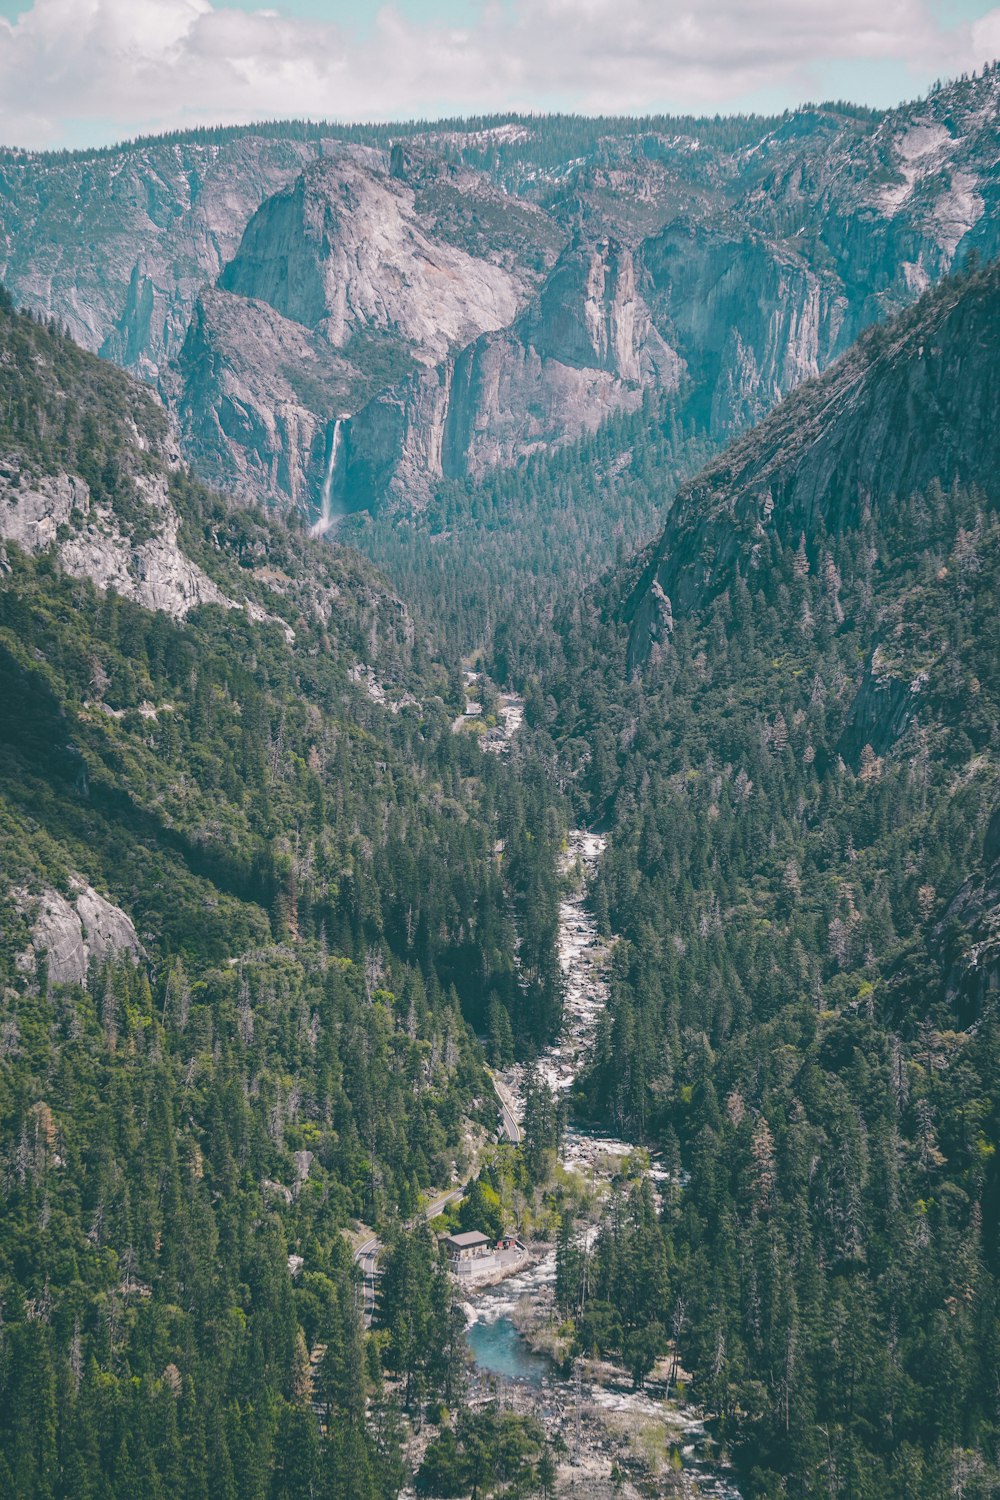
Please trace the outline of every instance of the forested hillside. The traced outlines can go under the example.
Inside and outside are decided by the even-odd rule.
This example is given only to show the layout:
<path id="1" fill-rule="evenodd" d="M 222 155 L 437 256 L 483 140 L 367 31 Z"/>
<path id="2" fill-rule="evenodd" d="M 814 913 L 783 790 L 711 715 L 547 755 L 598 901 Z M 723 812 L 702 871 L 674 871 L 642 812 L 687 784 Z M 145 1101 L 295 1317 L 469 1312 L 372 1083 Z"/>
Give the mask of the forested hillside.
<path id="1" fill-rule="evenodd" d="M 731 1460 L 745 1500 L 996 1500 L 1000 1486 L 1000 281 L 997 150 L 1000 72 L 993 66 L 885 114 L 826 104 L 763 120 L 496 119 L 373 127 L 202 131 L 93 153 L 0 155 L 0 248 L 30 315 L 0 292 L 0 1493 L 36 1500 L 389 1500 L 410 1482 L 426 1495 L 553 1494 L 573 1360 L 592 1361 L 615 1412 L 629 1378 L 679 1400 L 631 1473 L 691 1487 L 689 1434 L 705 1416 L 696 1462 Z M 552 1357 L 533 1417 L 466 1395 L 465 1315 L 435 1229 L 508 1239 L 513 1225 L 543 1261 L 523 1315 Z M 593 1422 L 589 1474 L 623 1489 L 612 1427 Z"/>
<path id="2" fill-rule="evenodd" d="M 211 495 L 178 465 L 162 412 L 148 392 L 4 302 L 0 310 L 0 959 L 0 1151 L 5 1209 L 0 1228 L 0 1492 L 21 1497 L 252 1496 L 395 1495 L 400 1481 L 399 1431 L 375 1360 L 364 1358 L 360 1297 L 345 1229 L 411 1217 L 425 1189 L 449 1187 L 497 1116 L 473 1029 L 506 1006 L 517 1047 L 530 1049 L 559 1018 L 559 985 L 553 947 L 560 808 L 529 759 L 514 769 L 450 730 L 455 692 L 401 602 L 361 559 Z"/>
<path id="3" fill-rule="evenodd" d="M 619 1317 L 676 1337 L 680 1358 L 742 1461 L 750 1496 L 984 1496 L 996 1493 L 998 1288 L 998 993 L 996 809 L 1000 803 L 1000 527 L 996 437 L 1000 271 L 995 265 L 950 282 L 797 396 L 684 491 L 657 546 L 564 621 L 565 663 L 532 699 L 534 717 L 557 740 L 584 816 L 606 819 L 612 833 L 595 900 L 616 944 L 611 1003 L 578 1107 L 662 1146 L 674 1174 L 659 1232 L 669 1266 L 669 1296 L 636 1315 L 628 1279 L 603 1282 Z M 625 664 L 639 625 L 648 633 L 631 679 Z M 579 1288 L 564 1269 L 563 1305 L 579 1310 Z"/>
<path id="4" fill-rule="evenodd" d="M 479 482 L 446 483 L 420 515 L 347 518 L 340 533 L 382 568 L 421 615 L 451 657 L 480 649 L 498 681 L 523 683 L 533 673 L 546 672 L 561 650 L 553 616 L 568 601 L 579 599 L 615 556 L 621 563 L 656 530 L 681 481 L 699 468 L 714 446 L 691 416 L 682 395 L 648 396 L 638 413 L 609 419 L 597 432 L 552 454 L 541 454 L 515 469 L 495 471 Z"/>

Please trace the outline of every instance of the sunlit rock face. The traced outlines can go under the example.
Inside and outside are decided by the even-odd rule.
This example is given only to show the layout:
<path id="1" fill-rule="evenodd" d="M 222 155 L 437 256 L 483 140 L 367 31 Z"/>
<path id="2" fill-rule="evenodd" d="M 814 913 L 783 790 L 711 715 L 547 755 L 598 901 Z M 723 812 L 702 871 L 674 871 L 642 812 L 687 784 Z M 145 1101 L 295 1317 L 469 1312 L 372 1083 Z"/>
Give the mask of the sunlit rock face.
<path id="1" fill-rule="evenodd" d="M 179 543 L 180 520 L 168 497 L 164 474 L 137 479 L 136 484 L 149 519 L 149 534 L 137 539 L 109 506 L 93 503 L 86 483 L 76 475 L 54 475 L 21 482 L 21 473 L 8 461 L 0 467 L 0 536 L 15 542 L 29 552 L 43 551 L 54 545 L 63 569 L 74 576 L 90 578 L 101 590 L 112 589 L 123 598 L 179 618 L 200 604 L 234 605 L 208 576 L 184 554 Z"/>
<path id="2" fill-rule="evenodd" d="M 434 235 L 416 207 L 414 189 L 384 171 L 380 153 L 357 151 L 315 164 L 286 189 L 263 204 L 247 227 L 237 253 L 219 278 L 222 289 L 267 303 L 288 320 L 319 331 L 332 347 L 343 350 L 360 333 L 390 333 L 425 363 L 442 357 L 455 345 L 463 345 L 487 329 L 506 326 L 517 313 L 520 288 L 513 274 Z"/>
<path id="3" fill-rule="evenodd" d="M 327 526 L 344 510 L 422 505 L 443 480 L 474 478 L 592 430 L 613 413 L 636 408 L 647 389 L 683 389 L 687 417 L 718 442 L 757 422 L 793 387 L 826 369 L 867 326 L 907 306 L 973 250 L 986 259 L 1000 251 L 997 158 L 998 81 L 993 71 L 884 114 L 810 107 L 727 138 L 706 125 L 671 133 L 625 123 L 601 137 L 562 142 L 558 121 L 433 132 L 391 143 L 373 131 L 370 145 L 238 135 L 205 142 L 148 143 L 83 158 L 18 157 L 5 164 L 0 184 L 0 272 L 20 301 L 62 319 L 81 342 L 156 382 L 179 428 L 185 453 L 208 478 L 250 499 L 295 508 Z M 338 458 L 331 486 L 329 460 L 338 421 Z"/>
<path id="4" fill-rule="evenodd" d="M 633 256 L 625 246 L 606 240 L 576 242 L 564 253 L 534 299 L 510 328 L 485 333 L 450 360 L 414 375 L 366 405 L 349 426 L 346 490 L 356 504 L 376 506 L 384 496 L 411 503 L 426 497 L 436 479 L 478 478 L 495 465 L 508 465 L 539 449 L 550 449 L 594 430 L 615 411 L 636 409 L 647 386 L 676 387 L 684 365 L 657 331 L 648 308 L 637 292 Z"/>

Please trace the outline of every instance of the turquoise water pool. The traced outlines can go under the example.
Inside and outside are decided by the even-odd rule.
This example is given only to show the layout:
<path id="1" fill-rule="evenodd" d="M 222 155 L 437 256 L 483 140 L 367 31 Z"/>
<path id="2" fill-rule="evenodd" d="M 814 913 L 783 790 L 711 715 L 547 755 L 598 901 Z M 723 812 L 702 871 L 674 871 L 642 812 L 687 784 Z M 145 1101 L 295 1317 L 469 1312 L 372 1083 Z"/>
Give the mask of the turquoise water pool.
<path id="1" fill-rule="evenodd" d="M 466 1330 L 466 1338 L 477 1366 L 484 1372 L 509 1380 L 518 1380 L 537 1385 L 551 1372 L 551 1365 L 545 1357 L 533 1353 L 508 1317 L 500 1316 L 491 1322 L 477 1321 Z"/>

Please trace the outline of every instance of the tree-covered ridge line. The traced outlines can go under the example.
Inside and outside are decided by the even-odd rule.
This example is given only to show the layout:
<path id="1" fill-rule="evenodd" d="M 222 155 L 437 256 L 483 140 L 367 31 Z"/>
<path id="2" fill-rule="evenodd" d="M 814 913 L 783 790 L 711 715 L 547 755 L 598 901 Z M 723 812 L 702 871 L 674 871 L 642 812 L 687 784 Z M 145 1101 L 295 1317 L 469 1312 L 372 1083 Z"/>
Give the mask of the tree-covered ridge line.
<path id="1" fill-rule="evenodd" d="M 862 477 L 863 493 L 833 484 L 807 516 L 780 508 L 835 430 L 788 422 L 781 410 L 688 488 L 712 516 L 712 587 L 674 614 L 639 674 L 627 678 L 628 612 L 642 558 L 563 616 L 564 660 L 528 699 L 535 722 L 555 739 L 581 818 L 607 817 L 611 832 L 594 899 L 604 924 L 621 935 L 614 951 L 610 1007 L 576 1105 L 661 1147 L 673 1181 L 659 1222 L 669 1290 L 657 1312 L 631 1313 L 629 1278 L 581 1323 L 571 1253 L 564 1305 L 585 1341 L 620 1352 L 644 1328 L 664 1347 L 671 1335 L 724 1444 L 739 1458 L 748 1495 L 903 1497 L 997 1493 L 997 1311 L 1000 1100 L 996 1089 L 1000 766 L 1000 522 L 986 448 L 958 451 L 961 424 L 911 398 L 926 352 L 906 348 L 938 306 L 957 307 L 954 404 L 991 410 L 997 372 L 989 267 L 950 284 L 847 357 L 877 361 L 888 348 L 877 399 L 902 391 L 895 442 L 948 479 L 897 492 L 891 470 Z M 768 476 L 773 513 L 728 507 L 754 449 L 788 426 L 785 448 Z M 855 415 L 861 431 L 868 415 L 861 381 Z M 986 487 L 951 479 L 981 471 Z M 809 407 L 806 389 L 788 407 Z"/>
<path id="2" fill-rule="evenodd" d="M 531 1052 L 558 1022 L 561 995 L 554 949 L 563 812 L 530 758 L 514 770 L 451 729 L 461 683 L 428 652 L 426 633 L 364 559 L 211 493 L 176 464 L 161 408 L 142 388 L 7 303 L 0 310 L 1 462 L 10 503 L 47 477 L 80 479 L 134 544 L 160 519 L 144 516 L 137 480 L 156 475 L 180 520 L 178 546 L 232 599 L 253 601 L 257 614 L 209 602 L 178 617 L 126 600 L 61 566 L 61 538 L 29 553 L 8 537 L 0 555 L 0 1162 L 6 1209 L 0 1229 L 0 1490 L 30 1497 L 239 1496 L 396 1495 L 404 1474 L 395 1397 L 383 1387 L 378 1349 L 366 1349 L 347 1229 L 360 1221 L 384 1228 L 414 1215 L 424 1194 L 463 1174 L 497 1115 L 476 1035 L 500 1009 L 517 1049 Z M 50 889 L 71 896 L 79 875 L 134 918 L 143 954 L 91 965 L 86 988 L 51 984 L 45 951 L 30 948 L 33 896 Z"/>
<path id="3" fill-rule="evenodd" d="M 692 134 L 718 145 L 751 145 L 796 113 L 814 111 L 867 122 L 879 120 L 885 112 L 840 100 L 829 100 L 818 103 L 804 102 L 795 110 L 787 109 L 775 115 L 744 113 L 732 115 L 595 115 L 517 112 L 353 124 L 341 121 L 273 120 L 252 121 L 245 124 L 193 127 L 124 139 L 106 146 L 31 150 L 10 146 L 0 147 L 0 160 L 22 165 L 88 161 L 128 152 L 176 146 L 223 145 L 250 136 L 278 140 L 307 141 L 335 140 L 387 149 L 398 140 L 446 134 L 462 138 L 519 128 L 535 139 L 534 153 L 518 138 L 516 155 L 551 165 L 583 152 L 605 135 Z M 511 144 L 501 136 L 494 149 L 503 149 Z"/>

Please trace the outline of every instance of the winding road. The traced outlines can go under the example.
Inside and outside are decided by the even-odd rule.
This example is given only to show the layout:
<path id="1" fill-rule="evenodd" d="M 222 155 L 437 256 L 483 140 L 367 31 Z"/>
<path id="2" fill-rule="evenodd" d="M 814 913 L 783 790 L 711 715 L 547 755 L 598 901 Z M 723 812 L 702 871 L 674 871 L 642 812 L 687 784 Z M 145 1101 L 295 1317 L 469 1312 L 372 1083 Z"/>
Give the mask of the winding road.
<path id="1" fill-rule="evenodd" d="M 500 1079 L 491 1075 L 494 1089 L 500 1106 L 502 1126 L 502 1135 L 510 1144 L 517 1146 L 521 1144 L 521 1129 L 516 1111 L 516 1103 L 506 1084 Z"/>
<path id="2" fill-rule="evenodd" d="M 372 1236 L 355 1251 L 354 1260 L 361 1270 L 363 1281 L 363 1317 L 366 1328 L 371 1325 L 376 1305 L 377 1295 L 378 1262 L 384 1243 L 376 1236 Z M 521 1133 L 510 1093 L 502 1082 L 494 1078 L 493 1083 L 499 1106 L 502 1124 L 501 1137 L 514 1145 L 520 1145 Z M 434 1197 L 408 1227 L 420 1221 L 429 1222 L 439 1215 L 448 1204 L 461 1198 L 468 1187 L 468 1181 Z"/>

